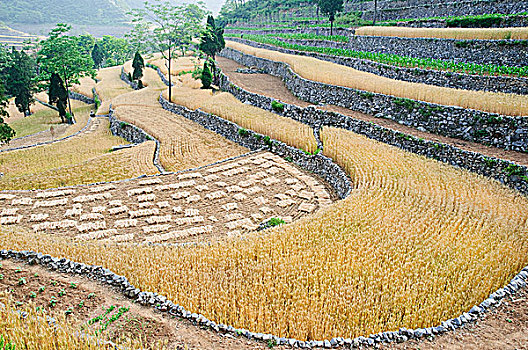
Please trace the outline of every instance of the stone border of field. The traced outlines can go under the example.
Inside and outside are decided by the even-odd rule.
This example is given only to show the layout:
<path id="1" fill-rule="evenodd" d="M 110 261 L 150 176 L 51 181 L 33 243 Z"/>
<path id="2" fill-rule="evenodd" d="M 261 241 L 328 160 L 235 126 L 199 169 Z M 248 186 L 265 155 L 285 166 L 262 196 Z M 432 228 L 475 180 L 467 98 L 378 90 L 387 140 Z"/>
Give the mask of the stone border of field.
<path id="1" fill-rule="evenodd" d="M 254 151 L 264 149 L 276 154 L 321 177 L 333 188 L 339 198 L 344 199 L 349 195 L 352 189 L 348 175 L 331 159 L 319 153 L 315 155 L 308 154 L 294 147 L 289 146 L 284 143 L 277 140 L 271 139 L 266 135 L 260 134 L 253 131 L 245 129 L 234 123 L 212 114 L 206 113 L 200 110 L 192 111 L 185 107 L 169 102 L 161 94 L 159 102 L 164 109 L 175 114 L 180 115 L 242 146 Z"/>
<path id="2" fill-rule="evenodd" d="M 374 140 L 382 142 L 416 154 L 421 155 L 495 179 L 515 190 L 528 196 L 528 167 L 517 164 L 511 161 L 496 158 L 488 157 L 476 152 L 467 151 L 451 145 L 426 140 L 368 122 L 338 113 L 316 109 L 315 106 L 301 107 L 283 102 L 272 98 L 247 91 L 231 82 L 223 72 L 219 71 L 221 89 L 232 94 L 243 103 L 249 103 L 254 106 L 297 121 L 305 124 L 313 128 L 318 144 L 322 144 L 319 135 L 320 127 L 327 126 L 349 130 Z M 271 106 L 274 100 L 285 106 L 282 112 L 276 110 Z"/>
<path id="3" fill-rule="evenodd" d="M 475 15 L 481 15 L 491 13 L 516 13 L 528 10 L 527 4 L 521 1 L 507 0 L 498 1 L 496 0 L 466 0 L 462 1 L 436 1 L 432 4 L 427 3 L 413 6 L 405 6 L 397 8 L 386 8 L 378 10 L 378 20 L 390 20 L 412 18 L 419 18 L 440 16 Z M 359 11 L 363 12 L 362 19 L 373 19 L 373 11 L 364 7 L 359 8 L 347 5 L 344 11 Z"/>
<path id="4" fill-rule="evenodd" d="M 466 90 L 484 91 L 508 93 L 528 95 L 528 78 L 504 76 L 496 76 L 474 75 L 430 69 L 415 68 L 394 66 L 369 60 L 350 57 L 343 57 L 314 52 L 300 51 L 283 48 L 268 44 L 259 43 L 251 40 L 230 37 L 227 39 L 237 42 L 259 48 L 276 51 L 289 54 L 311 57 L 349 67 L 358 70 L 371 73 L 392 79 L 416 83 Z"/>
<path id="5" fill-rule="evenodd" d="M 288 64 L 257 57 L 226 47 L 219 55 L 235 61 L 245 66 L 254 66 L 269 74 L 282 78 L 289 90 L 299 99 L 316 104 L 325 103 L 339 106 L 381 118 L 391 119 L 408 126 L 415 127 L 421 127 L 430 132 L 446 136 L 484 144 L 515 151 L 528 152 L 528 117 L 522 117 L 506 116 L 453 106 L 447 106 L 397 97 L 350 88 L 322 83 L 303 78 L 293 71 Z"/>
<path id="6" fill-rule="evenodd" d="M 481 303 L 472 307 L 469 311 L 457 317 L 441 322 L 439 326 L 425 328 L 411 329 L 401 328 L 397 331 L 387 331 L 365 337 L 361 336 L 353 339 L 337 337 L 330 340 L 302 341 L 291 338 L 282 338 L 271 334 L 255 333 L 245 329 L 239 329 L 212 321 L 200 314 L 193 313 L 174 303 L 165 297 L 152 292 L 144 292 L 129 283 L 126 277 L 118 275 L 109 270 L 99 266 L 75 262 L 65 258 L 57 258 L 31 251 L 16 251 L 4 249 L 0 251 L 0 259 L 15 259 L 25 261 L 31 265 L 38 264 L 51 270 L 65 273 L 81 275 L 117 288 L 123 295 L 143 305 L 150 306 L 161 312 L 166 312 L 170 315 L 186 319 L 197 325 L 208 328 L 222 334 L 226 333 L 237 336 L 243 336 L 249 339 L 266 342 L 273 342 L 278 345 L 288 345 L 301 348 L 312 347 L 331 348 L 345 345 L 354 347 L 371 346 L 382 343 L 403 342 L 411 339 L 415 339 L 442 334 L 462 327 L 479 319 L 495 306 L 499 305 L 506 296 L 513 295 L 520 289 L 526 287 L 528 278 L 528 266 L 522 270 L 503 288 L 497 290 Z"/>

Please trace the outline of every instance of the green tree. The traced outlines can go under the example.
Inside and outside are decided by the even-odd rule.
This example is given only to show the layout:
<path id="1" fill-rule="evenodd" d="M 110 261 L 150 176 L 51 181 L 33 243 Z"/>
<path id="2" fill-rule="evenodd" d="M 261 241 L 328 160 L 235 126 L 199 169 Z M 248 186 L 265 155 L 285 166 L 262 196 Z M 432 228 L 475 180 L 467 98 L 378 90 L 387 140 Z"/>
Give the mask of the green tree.
<path id="1" fill-rule="evenodd" d="M 83 55 L 89 55 L 92 51 L 95 44 L 96 40 L 92 35 L 88 34 L 78 35 L 78 44 Z"/>
<path id="2" fill-rule="evenodd" d="M 143 76 L 143 71 L 145 64 L 144 65 L 144 60 L 138 51 L 136 53 L 133 60 L 132 67 L 134 68 L 132 76 L 133 80 L 138 80 L 138 84 L 139 88 L 142 88 L 143 86 L 141 79 Z"/>
<path id="3" fill-rule="evenodd" d="M 215 83 L 217 83 L 217 76 L 216 71 L 215 58 L 216 54 L 223 50 L 225 47 L 225 41 L 223 36 L 224 32 L 224 28 L 219 28 L 215 25 L 215 21 L 212 15 L 208 15 L 206 27 L 202 34 L 201 41 L 199 46 L 200 50 L 206 54 L 211 60 L 212 65 L 212 69 Z"/>
<path id="4" fill-rule="evenodd" d="M 343 0 L 318 0 L 318 5 L 320 9 L 321 12 L 326 15 L 329 16 L 329 20 L 331 24 L 331 30 L 330 35 L 333 35 L 333 21 L 334 23 L 336 13 L 342 11 L 343 7 Z"/>
<path id="5" fill-rule="evenodd" d="M 208 62 L 206 62 L 208 61 L 204 62 L 204 65 L 201 78 L 202 84 L 202 89 L 208 89 L 211 87 L 213 76 L 212 78 L 211 70 L 210 70 Z"/>
<path id="6" fill-rule="evenodd" d="M 177 50 L 181 50 L 183 54 L 193 45 L 192 40 L 200 35 L 200 23 L 206 14 L 205 5 L 201 1 L 196 4 L 172 5 L 169 1 L 158 1 L 145 2 L 143 9 L 134 9 L 129 13 L 133 18 L 134 27 L 127 37 L 133 40 L 133 45 L 138 45 L 142 43 L 152 52 L 159 52 L 164 59 L 168 61 L 168 73 L 169 86 L 172 86 L 171 69 L 172 60 L 177 54 Z M 169 87 L 169 100 L 170 102 L 172 92 Z"/>
<path id="7" fill-rule="evenodd" d="M 79 83 L 79 78 L 86 76 L 94 76 L 95 72 L 93 68 L 94 63 L 90 55 L 83 55 L 80 48 L 78 37 L 65 35 L 72 27 L 66 24 L 57 24 L 57 27 L 52 30 L 46 40 L 40 42 L 40 49 L 37 55 L 37 60 L 40 70 L 39 81 L 49 81 L 53 73 L 59 74 L 64 83 L 66 91 L 70 115 L 73 116 L 69 94 L 69 88 L 72 84 Z M 72 123 L 74 118 L 71 118 Z"/>
<path id="8" fill-rule="evenodd" d="M 94 63 L 94 68 L 97 69 L 101 68 L 104 58 L 103 52 L 102 51 L 97 43 L 95 43 L 91 53 L 92 59 Z"/>
<path id="9" fill-rule="evenodd" d="M 105 35 L 97 42 L 103 54 L 104 60 L 104 66 L 106 67 L 125 64 L 124 63 L 132 57 L 133 52 L 131 51 L 131 47 L 125 39 L 121 38 L 117 38 L 109 35 Z"/>
<path id="10" fill-rule="evenodd" d="M 8 124 L 4 122 L 4 117 L 9 117 L 7 110 L 8 104 L 8 100 L 4 93 L 4 88 L 0 83 L 0 144 L 7 143 L 15 136 L 15 132 Z"/>
<path id="11" fill-rule="evenodd" d="M 10 54 L 11 58 L 11 65 L 7 68 L 5 73 L 6 83 L 6 90 L 8 94 L 15 97 L 15 103 L 19 111 L 26 116 L 30 115 L 30 106 L 35 101 L 33 96 L 36 91 L 36 68 L 34 60 L 23 51 L 18 51 L 13 48 Z"/>
<path id="12" fill-rule="evenodd" d="M 53 73 L 50 78 L 50 82 L 48 94 L 49 96 L 49 103 L 56 105 L 59 111 L 59 115 L 63 123 L 70 122 L 67 117 L 66 106 L 68 98 L 68 94 L 63 81 L 57 73 Z"/>

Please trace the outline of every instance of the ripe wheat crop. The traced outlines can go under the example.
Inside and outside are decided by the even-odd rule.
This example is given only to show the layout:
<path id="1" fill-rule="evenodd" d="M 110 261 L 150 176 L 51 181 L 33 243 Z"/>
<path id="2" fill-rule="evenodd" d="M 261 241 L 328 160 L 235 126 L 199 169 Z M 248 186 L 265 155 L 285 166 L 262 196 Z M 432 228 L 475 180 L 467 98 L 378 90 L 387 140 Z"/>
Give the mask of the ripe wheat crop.
<path id="1" fill-rule="evenodd" d="M 521 27 L 519 28 L 422 28 L 400 27 L 392 27 L 386 26 L 378 27 L 368 26 L 357 28 L 355 32 L 356 35 L 377 36 L 403 37 L 410 38 L 438 38 L 447 39 L 470 40 L 478 39 L 493 40 L 513 39 L 518 40 L 528 40 L 528 28 Z"/>
<path id="2" fill-rule="evenodd" d="M 145 174 L 155 174 L 157 170 L 152 163 L 154 148 L 154 141 L 139 146 L 110 153 L 108 152 L 112 147 L 123 144 L 124 140 L 118 137 L 112 136 L 108 128 L 108 121 L 101 119 L 101 124 L 94 133 L 87 134 L 49 145 L 8 152 L 0 154 L 0 171 L 5 174 L 0 180 L 0 189 L 21 189 L 46 188 L 124 179 Z"/>
<path id="3" fill-rule="evenodd" d="M 115 67 L 105 68 L 98 71 L 97 77 L 100 81 L 96 85 L 96 91 L 102 101 L 101 105 L 96 114 L 107 114 L 109 109 L 110 104 L 113 98 L 125 93 L 132 91 L 131 87 L 123 81 L 122 81 L 120 77 L 121 73 L 121 66 L 117 66 Z"/>
<path id="4" fill-rule="evenodd" d="M 338 336 L 351 337 L 406 327 L 428 327 L 468 310 L 504 284 L 528 262 L 528 200 L 495 181 L 373 141 L 347 131 L 324 128 L 325 153 L 344 167 L 351 177 L 354 188 L 350 197 L 293 224 L 272 229 L 261 235 L 248 236 L 245 240 L 233 239 L 198 247 L 113 246 L 107 243 L 104 249 L 97 243 L 74 244 L 66 238 L 36 234 L 3 228 L 4 234 L 0 236 L 0 248 L 23 250 L 30 249 L 87 263 L 101 265 L 125 276 L 139 288 L 160 293 L 193 312 L 198 312 L 215 321 L 241 328 L 301 339 L 327 339 Z"/>
<path id="5" fill-rule="evenodd" d="M 312 58 L 280 53 L 275 51 L 260 49 L 234 42 L 229 41 L 225 44 L 231 48 L 252 55 L 270 60 L 288 63 L 294 71 L 302 77 L 311 80 L 333 85 L 337 85 L 367 91 L 449 106 L 456 106 L 506 115 L 521 116 L 528 116 L 528 96 L 521 95 L 462 90 L 453 89 L 395 80 L 360 71 L 344 66 Z"/>
<path id="6" fill-rule="evenodd" d="M 208 113 L 214 114 L 231 121 L 244 128 L 266 135 L 290 145 L 312 153 L 316 151 L 317 145 L 312 129 L 306 125 L 250 105 L 244 104 L 228 93 L 221 93 L 213 95 L 210 91 L 184 88 L 173 89 L 172 101 L 178 104 L 194 110 L 199 108 Z"/>
<path id="7" fill-rule="evenodd" d="M 136 125 L 160 141 L 160 161 L 166 170 L 174 171 L 197 167 L 246 153 L 248 150 L 197 124 L 187 119 L 164 110 L 157 101 L 159 91 L 147 88 L 120 96 L 115 99 L 115 114 L 119 120 Z"/>
<path id="8" fill-rule="evenodd" d="M 88 97 L 93 98 L 93 88 L 95 88 L 96 84 L 96 82 L 90 77 L 83 77 L 79 79 L 80 83 L 81 84 L 76 84 L 71 87 L 71 90 L 79 93 Z"/>

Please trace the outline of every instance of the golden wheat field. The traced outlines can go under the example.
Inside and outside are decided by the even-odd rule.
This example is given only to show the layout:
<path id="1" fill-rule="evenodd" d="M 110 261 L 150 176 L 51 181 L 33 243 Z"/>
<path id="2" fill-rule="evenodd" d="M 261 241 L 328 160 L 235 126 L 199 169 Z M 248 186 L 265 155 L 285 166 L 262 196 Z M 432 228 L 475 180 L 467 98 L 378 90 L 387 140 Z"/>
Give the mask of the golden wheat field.
<path id="1" fill-rule="evenodd" d="M 214 94 L 209 90 L 205 90 L 185 88 L 174 88 L 172 95 L 172 102 L 186 107 L 195 110 L 199 108 L 205 112 L 217 115 L 223 118 L 233 122 L 244 128 L 266 135 L 290 145 L 312 153 L 316 151 L 317 145 L 312 129 L 306 125 L 288 118 L 279 116 L 275 114 L 256 107 L 245 104 L 236 99 L 233 95 L 225 92 Z M 163 95 L 168 99 L 167 91 Z"/>
<path id="2" fill-rule="evenodd" d="M 118 97 L 115 101 L 115 116 L 120 120 L 136 125 L 160 141 L 160 162 L 167 171 L 174 171 L 197 167 L 246 153 L 248 150 L 197 124 L 181 116 L 176 115 L 162 109 L 157 100 L 159 96 L 159 91 L 148 88 Z"/>
<path id="3" fill-rule="evenodd" d="M 95 124 L 85 133 L 67 140 L 48 145 L 15 151 L 0 153 L 0 171 L 5 174 L 0 180 L 0 189 L 20 189 L 49 188 L 106 181 L 119 180 L 138 176 L 144 174 L 153 174 L 158 173 L 152 162 L 155 145 L 153 141 L 135 147 L 108 153 L 112 147 L 125 144 L 124 140 L 118 137 L 112 136 L 108 128 L 108 121 L 104 119 L 96 119 Z"/>
<path id="4" fill-rule="evenodd" d="M 439 38 L 448 39 L 471 40 L 475 39 L 496 40 L 508 39 L 523 40 L 528 40 L 528 28 L 523 27 L 513 28 L 421 28 L 399 27 L 386 26 L 380 27 L 367 26 L 355 29 L 355 35 L 379 36 L 404 37 L 409 38 Z"/>
<path id="5" fill-rule="evenodd" d="M 97 77 L 100 81 L 96 85 L 96 91 L 100 98 L 102 103 L 97 112 L 97 114 L 103 115 L 104 114 L 108 114 L 112 99 L 122 94 L 133 91 L 131 87 L 120 79 L 121 71 L 122 66 L 117 66 L 115 67 L 105 68 L 98 71 Z"/>
<path id="6" fill-rule="evenodd" d="M 288 63 L 294 71 L 302 77 L 311 80 L 333 85 L 337 85 L 367 91 L 449 106 L 456 106 L 488 112 L 516 116 L 528 116 L 528 96 L 522 95 L 486 92 L 480 91 L 460 90 L 395 80 L 360 71 L 344 66 L 312 58 L 280 53 L 275 51 L 260 49 L 227 40 L 226 46 L 244 53 L 271 60 Z"/>
<path id="7" fill-rule="evenodd" d="M 161 80 L 158 74 L 153 68 L 145 67 L 143 71 L 143 76 L 141 79 L 144 85 L 150 87 L 154 89 L 163 89 L 167 87 Z M 132 65 L 132 61 L 127 61 L 124 65 L 124 69 L 125 73 L 129 73 L 132 74 L 133 70 Z"/>
<path id="8" fill-rule="evenodd" d="M 79 84 L 74 84 L 71 88 L 71 90 L 86 96 L 90 98 L 93 98 L 93 90 L 96 86 L 96 82 L 90 77 L 83 77 L 79 79 Z"/>
<path id="9" fill-rule="evenodd" d="M 406 327 L 414 328 L 436 325 L 442 320 L 459 315 L 503 285 L 528 263 L 528 200 L 492 180 L 376 142 L 347 131 L 325 128 L 323 135 L 325 154 L 335 159 L 350 174 L 354 188 L 350 197 L 293 224 L 269 230 L 263 235 L 249 235 L 244 240 L 232 239 L 207 246 L 191 247 L 106 246 L 103 250 L 97 243 L 75 244 L 63 238 L 6 231 L 0 237 L 0 247 L 20 250 L 31 249 L 88 263 L 102 265 L 126 277 L 140 289 L 159 292 L 192 312 L 198 312 L 215 321 L 241 328 L 300 339 L 326 339 L 339 336 L 351 337 Z"/>

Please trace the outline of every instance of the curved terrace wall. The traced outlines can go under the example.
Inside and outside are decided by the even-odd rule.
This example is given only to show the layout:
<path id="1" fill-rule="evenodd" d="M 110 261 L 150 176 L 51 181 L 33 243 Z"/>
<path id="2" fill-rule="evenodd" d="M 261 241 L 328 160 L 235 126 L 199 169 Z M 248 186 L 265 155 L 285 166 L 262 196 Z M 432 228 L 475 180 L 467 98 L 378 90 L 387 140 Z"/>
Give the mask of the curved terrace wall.
<path id="1" fill-rule="evenodd" d="M 199 110 L 193 111 L 168 101 L 162 96 L 160 96 L 160 104 L 166 110 L 185 117 L 222 136 L 232 141 L 253 151 L 265 148 L 278 155 L 293 162 L 301 167 L 318 175 L 330 184 L 340 198 L 345 198 L 351 193 L 351 185 L 347 174 L 336 164 L 329 158 L 321 154 L 311 155 L 277 140 L 271 140 L 266 135 L 262 135 L 252 131 L 243 129 L 234 123 L 214 115 Z"/>
<path id="2" fill-rule="evenodd" d="M 391 119 L 416 128 L 420 127 L 433 133 L 522 152 L 528 152 L 528 119 L 524 117 L 516 117 L 506 116 L 451 106 L 445 106 L 394 97 L 386 95 L 326 84 L 305 79 L 293 72 L 287 64 L 251 56 L 226 47 L 220 55 L 246 66 L 256 66 L 269 74 L 281 77 L 289 90 L 302 100 L 317 104 L 322 103 L 335 105 L 383 118 Z"/>
<path id="3" fill-rule="evenodd" d="M 290 54 L 307 56 L 342 65 L 392 79 L 437 86 L 468 90 L 498 92 L 520 94 L 528 94 L 528 78 L 521 78 L 505 76 L 494 76 L 474 75 L 416 68 L 399 67 L 368 60 L 349 57 L 342 57 L 313 52 L 307 52 L 285 49 L 275 46 L 238 38 L 228 38 L 230 40 L 255 47 Z"/>
<path id="4" fill-rule="evenodd" d="M 424 38 L 410 38 L 375 36 L 351 36 L 348 43 L 323 40 L 277 39 L 293 44 L 329 48 L 335 48 L 359 51 L 366 51 L 389 54 L 394 54 L 419 58 L 428 58 L 480 64 L 488 64 L 523 67 L 528 65 L 528 40 L 519 41 L 515 40 L 467 40 Z"/>
<path id="5" fill-rule="evenodd" d="M 284 110 L 280 112 L 273 109 L 272 104 L 275 99 L 247 91 L 233 84 L 225 74 L 220 71 L 220 88 L 232 94 L 243 103 L 249 103 L 254 106 L 270 111 L 306 124 L 314 128 L 314 133 L 320 143 L 319 133 L 322 126 L 330 126 L 349 130 L 367 137 L 399 148 L 413 153 L 421 155 L 489 177 L 493 178 L 528 196 L 528 168 L 503 159 L 490 158 L 478 153 L 463 150 L 453 146 L 425 140 L 364 121 L 352 118 L 352 117 L 333 112 L 321 110 L 311 107 L 304 108 L 281 102 L 284 106 Z"/>
<path id="6" fill-rule="evenodd" d="M 443 16 L 479 15 L 491 13 L 501 13 L 506 14 L 523 12 L 528 11 L 528 5 L 525 1 L 511 0 L 473 0 L 451 1 L 442 0 L 422 1 L 420 2 L 411 0 L 410 2 L 379 2 L 378 20 L 390 20 L 412 18 L 421 18 Z M 345 4 L 345 11 L 349 12 L 356 11 L 363 11 L 362 19 L 373 19 L 373 2 L 355 4 L 351 3 Z"/>

